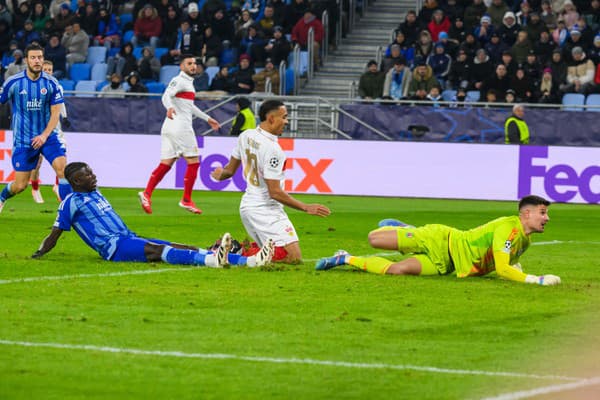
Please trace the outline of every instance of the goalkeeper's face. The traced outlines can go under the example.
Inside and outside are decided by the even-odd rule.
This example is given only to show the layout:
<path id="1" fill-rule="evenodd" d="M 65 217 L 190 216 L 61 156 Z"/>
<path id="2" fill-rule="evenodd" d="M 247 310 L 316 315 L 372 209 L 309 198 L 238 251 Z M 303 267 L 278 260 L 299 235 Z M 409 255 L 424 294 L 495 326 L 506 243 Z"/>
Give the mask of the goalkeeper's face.
<path id="1" fill-rule="evenodd" d="M 522 218 L 526 232 L 532 233 L 535 232 L 540 233 L 544 232 L 545 225 L 550 220 L 548 213 L 548 207 L 544 205 L 540 205 L 532 206 L 534 205 L 525 207 L 522 211 Z"/>

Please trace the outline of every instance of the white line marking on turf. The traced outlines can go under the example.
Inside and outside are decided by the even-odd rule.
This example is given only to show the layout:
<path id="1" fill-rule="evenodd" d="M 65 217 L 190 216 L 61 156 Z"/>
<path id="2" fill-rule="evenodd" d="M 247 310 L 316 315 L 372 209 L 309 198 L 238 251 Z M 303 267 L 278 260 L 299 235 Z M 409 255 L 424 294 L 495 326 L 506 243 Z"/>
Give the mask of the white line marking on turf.
<path id="1" fill-rule="evenodd" d="M 594 241 L 576 241 L 572 240 L 566 241 L 557 240 L 554 240 L 550 241 L 535 242 L 531 245 L 544 245 L 565 244 L 589 244 L 596 245 L 600 244 L 600 242 Z"/>
<path id="2" fill-rule="evenodd" d="M 517 400 L 545 394 L 549 394 L 567 391 L 569 390 L 582 388 L 590 386 L 600 385 L 600 377 L 594 377 L 596 378 L 583 379 L 576 382 L 554 385 L 528 390 L 503 394 L 493 397 L 488 397 L 482 400 Z"/>
<path id="3" fill-rule="evenodd" d="M 573 381 L 581 381 L 581 378 L 551 375 L 541 375 L 510 372 L 474 370 L 451 369 L 434 367 L 397 364 L 373 363 L 362 363 L 302 358 L 284 358 L 253 356 L 244 356 L 232 354 L 208 353 L 189 353 L 178 351 L 171 351 L 149 350 L 88 345 L 15 341 L 0 339 L 0 345 L 44 348 L 91 351 L 110 353 L 122 353 L 136 355 L 182 358 L 232 360 L 280 364 L 292 364 L 317 365 L 363 369 L 378 369 L 411 370 L 424 372 L 466 375 L 500 376 L 531 379 Z"/>

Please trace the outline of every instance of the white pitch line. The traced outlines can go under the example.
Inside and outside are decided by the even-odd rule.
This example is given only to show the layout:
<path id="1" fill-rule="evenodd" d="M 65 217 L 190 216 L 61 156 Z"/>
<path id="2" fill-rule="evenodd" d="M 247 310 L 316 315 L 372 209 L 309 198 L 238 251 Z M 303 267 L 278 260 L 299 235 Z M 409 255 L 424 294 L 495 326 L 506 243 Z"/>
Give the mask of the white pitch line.
<path id="1" fill-rule="evenodd" d="M 503 394 L 497 396 L 485 398 L 481 400 L 517 400 L 524 399 L 539 395 L 557 393 L 575 389 L 584 388 L 584 387 L 600 385 L 600 377 L 583 379 L 576 382 L 547 386 L 534 389 L 509 393 Z"/>
<path id="2" fill-rule="evenodd" d="M 283 358 L 256 356 L 245 356 L 232 354 L 210 353 L 188 353 L 180 351 L 171 351 L 149 350 L 126 348 L 120 348 L 104 346 L 52 343 L 46 343 L 8 340 L 0 339 L 0 345 L 43 348 L 92 351 L 110 353 L 121 353 L 135 355 L 182 358 L 232 360 L 264 363 L 314 365 L 363 369 L 377 369 L 410 370 L 425 372 L 462 375 L 497 376 L 544 380 L 581 381 L 581 378 L 563 376 L 528 374 L 512 372 L 452 369 L 424 366 L 419 366 L 404 364 L 366 363 L 326 360 L 320 360 L 305 358 Z"/>

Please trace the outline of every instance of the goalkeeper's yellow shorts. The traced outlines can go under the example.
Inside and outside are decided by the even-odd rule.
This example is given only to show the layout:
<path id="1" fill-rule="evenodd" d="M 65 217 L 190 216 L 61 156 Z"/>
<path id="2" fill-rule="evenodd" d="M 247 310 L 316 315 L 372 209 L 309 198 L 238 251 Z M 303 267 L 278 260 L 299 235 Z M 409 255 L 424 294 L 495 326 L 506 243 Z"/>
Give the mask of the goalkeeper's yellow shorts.
<path id="1" fill-rule="evenodd" d="M 412 254 L 421 264 L 422 268 L 421 275 L 445 275 L 454 272 L 454 267 L 451 261 L 448 249 L 448 238 L 450 233 L 454 228 L 439 224 L 430 224 L 420 227 L 400 227 L 396 228 L 397 232 L 398 250 L 403 254 Z"/>

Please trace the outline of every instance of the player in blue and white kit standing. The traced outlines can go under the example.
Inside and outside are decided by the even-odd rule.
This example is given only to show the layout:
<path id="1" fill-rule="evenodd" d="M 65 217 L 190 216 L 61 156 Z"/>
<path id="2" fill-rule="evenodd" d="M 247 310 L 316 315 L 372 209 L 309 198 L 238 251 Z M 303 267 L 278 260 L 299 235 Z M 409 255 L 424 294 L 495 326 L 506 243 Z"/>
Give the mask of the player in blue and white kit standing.
<path id="1" fill-rule="evenodd" d="M 65 167 L 65 175 L 73 189 L 73 193 L 67 196 L 60 204 L 57 217 L 51 232 L 43 241 L 39 249 L 33 254 L 32 258 L 39 258 L 54 248 L 63 231 L 75 230 L 85 243 L 100 254 L 102 258 L 109 261 L 134 262 L 158 262 L 162 261 L 173 264 L 220 267 L 229 264 L 235 265 L 260 266 L 270 262 L 273 252 L 273 241 L 268 242 L 257 255 L 248 257 L 229 253 L 232 243 L 229 233 L 224 234 L 218 249 L 215 253 L 192 246 L 174 243 L 158 239 L 149 239 L 138 236 L 128 228 L 109 202 L 97 189 L 96 176 L 87 164 L 80 162 L 72 162 Z"/>
<path id="2" fill-rule="evenodd" d="M 0 213 L 8 199 L 25 190 L 28 184 L 31 172 L 36 166 L 41 153 L 51 165 L 59 179 L 59 193 L 62 199 L 72 191 L 68 182 L 64 177 L 64 170 L 66 163 L 65 151 L 58 138 L 56 127 L 59 120 L 61 106 L 64 102 L 62 94 L 56 79 L 41 71 L 44 59 L 43 50 L 38 44 L 30 44 L 25 51 L 27 69 L 9 78 L 4 84 L 0 92 L 0 103 L 5 103 L 10 100 L 12 108 L 12 119 L 11 128 L 13 133 L 12 165 L 15 172 L 15 180 L 7 185 L 0 194 Z"/>

